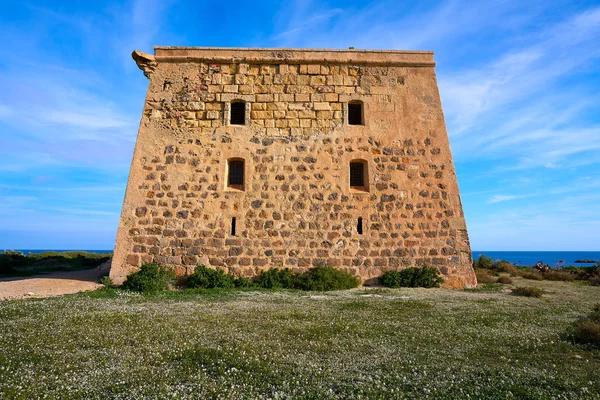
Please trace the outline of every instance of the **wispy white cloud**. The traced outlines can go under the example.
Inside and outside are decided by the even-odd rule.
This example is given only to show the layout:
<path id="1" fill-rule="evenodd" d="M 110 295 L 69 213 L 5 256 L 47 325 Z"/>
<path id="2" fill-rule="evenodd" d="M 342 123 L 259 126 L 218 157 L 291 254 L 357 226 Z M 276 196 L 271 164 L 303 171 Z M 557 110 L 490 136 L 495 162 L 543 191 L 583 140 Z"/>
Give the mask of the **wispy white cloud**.
<path id="1" fill-rule="evenodd" d="M 555 187 L 549 191 L 550 194 L 555 195 L 562 195 L 570 193 L 587 193 L 591 190 L 595 190 L 600 189 L 600 178 L 588 177 L 584 176 L 573 180 L 567 184 L 560 185 Z"/>
<path id="2" fill-rule="evenodd" d="M 0 185 L 0 192 L 5 191 L 34 192 L 40 192 L 65 193 L 69 192 L 75 194 L 85 193 L 86 196 L 90 193 L 117 193 L 119 194 L 124 193 L 125 189 L 122 185 L 106 186 L 100 186 L 95 183 L 91 183 L 86 186 L 79 184 L 71 186 L 46 186 L 22 185 L 8 185 L 4 184 Z M 52 182 L 52 177 L 44 177 L 40 180 L 36 178 L 34 183 L 43 183 Z"/>
<path id="3" fill-rule="evenodd" d="M 491 204 L 498 203 L 513 200 L 518 198 L 518 196 L 514 195 L 493 195 L 487 202 Z"/>
<path id="4" fill-rule="evenodd" d="M 0 121 L 13 132 L 10 137 L 0 138 L 3 146 L 0 150 L 3 160 L 0 166 L 0 170 L 16 172 L 39 168 L 43 166 L 87 166 L 100 171 L 126 167 L 129 163 L 136 135 L 139 115 L 133 113 L 127 104 L 118 105 L 117 100 L 101 92 L 94 92 L 87 83 L 85 71 L 72 72 L 70 68 L 63 70 L 54 67 L 36 66 L 32 68 L 24 65 L 7 71 L 0 71 L 0 85 L 5 88 L 0 94 L 0 104 L 10 104 L 10 108 L 0 112 Z M 92 77 L 100 88 L 109 85 L 98 77 Z"/>
<path id="5" fill-rule="evenodd" d="M 568 113 L 564 113 L 563 104 L 556 107 L 549 106 L 544 99 L 548 93 L 563 92 L 567 90 L 570 99 L 586 99 L 589 95 L 584 88 L 575 88 L 565 89 L 561 83 L 561 79 L 585 71 L 589 63 L 600 58 L 600 47 L 596 46 L 600 39 L 600 7 L 584 11 L 551 27 L 529 39 L 530 44 L 520 48 L 513 48 L 497 59 L 477 67 L 441 76 L 440 85 L 451 135 L 470 135 L 476 138 L 476 142 L 487 141 L 503 134 L 505 141 L 525 141 L 529 139 L 540 140 L 552 135 L 541 130 L 525 135 L 519 128 L 530 130 L 532 122 L 547 126 L 550 120 L 555 124 L 569 122 L 577 115 L 576 109 L 567 109 Z M 498 129 L 489 129 L 489 124 L 499 120 L 504 120 Z M 559 115 L 563 113 L 562 120 L 556 120 Z M 510 119 L 505 118 L 506 113 L 510 115 Z M 532 106 L 522 102 L 529 102 Z M 485 132 L 481 129 L 485 125 Z"/>
<path id="6" fill-rule="evenodd" d="M 584 196 L 540 197 L 534 202 L 527 204 L 520 203 L 518 207 L 507 207 L 503 209 L 485 213 L 474 218 L 467 219 L 472 248 L 484 250 L 562 250 L 566 249 L 585 250 L 598 250 L 598 237 L 594 233 L 600 224 L 600 210 L 595 206 L 600 200 L 600 195 L 596 193 Z"/>
<path id="7" fill-rule="evenodd" d="M 45 110 L 35 113 L 39 118 L 46 122 L 92 130 L 97 129 L 122 128 L 135 125 L 130 121 L 124 120 L 122 116 L 113 113 L 106 110 L 101 110 L 92 114 L 88 113 L 84 113 L 72 110 Z"/>
<path id="8" fill-rule="evenodd" d="M 455 0 L 448 0 L 435 3 L 430 7 L 415 3 L 400 2 L 393 0 L 346 4 L 342 12 L 336 12 L 337 8 L 328 8 L 327 3 L 310 0 L 295 0 L 286 3 L 279 11 L 280 23 L 272 37 L 274 46 L 311 47 L 335 47 L 344 48 L 351 45 L 357 48 L 386 49 L 437 49 L 444 42 L 461 40 L 461 48 L 453 46 L 453 52 L 460 51 L 482 33 L 495 32 L 507 32 L 525 24 L 542 11 L 537 4 L 529 4 L 521 9 L 519 3 L 512 1 L 497 2 L 493 1 L 474 2 Z M 331 18 L 325 23 L 313 24 L 309 35 L 286 35 L 285 32 L 294 32 L 307 21 L 320 16 Z"/>
<path id="9" fill-rule="evenodd" d="M 291 26 L 285 31 L 277 34 L 272 37 L 272 40 L 280 40 L 310 29 L 316 24 L 320 24 L 327 23 L 327 19 L 328 20 L 334 17 L 343 13 L 343 10 L 337 8 L 333 9 L 329 9 L 314 15 L 312 15 L 300 22 Z"/>
<path id="10" fill-rule="evenodd" d="M 159 33 L 163 26 L 166 11 L 172 4 L 173 0 L 135 0 L 131 3 L 130 24 L 130 38 L 134 46 L 140 46 L 147 47 Z"/>
<path id="11" fill-rule="evenodd" d="M 441 76 L 440 85 L 449 130 L 457 160 L 484 159 L 494 160 L 492 169 L 497 173 L 540 168 L 553 170 L 600 163 L 600 123 L 593 117 L 600 102 L 600 96 L 587 85 L 573 84 L 575 77 L 584 76 L 600 58 L 600 7 L 583 11 L 524 40 L 526 44 L 511 48 L 495 60 L 467 70 Z"/>

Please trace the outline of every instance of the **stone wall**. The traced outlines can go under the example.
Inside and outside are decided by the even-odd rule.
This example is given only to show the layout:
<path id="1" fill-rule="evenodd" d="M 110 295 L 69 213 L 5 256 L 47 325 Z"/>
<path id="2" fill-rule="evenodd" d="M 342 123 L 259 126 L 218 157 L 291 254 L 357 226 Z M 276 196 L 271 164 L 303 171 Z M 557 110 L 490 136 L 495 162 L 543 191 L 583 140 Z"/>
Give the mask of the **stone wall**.
<path id="1" fill-rule="evenodd" d="M 322 264 L 346 269 L 366 280 L 379 277 L 386 270 L 428 264 L 439 267 L 451 288 L 475 285 L 471 253 L 435 76 L 432 52 L 409 52 L 156 48 L 156 57 L 135 51 L 133 56 L 150 80 L 120 223 L 111 276 L 117 283 L 146 261 L 173 266 L 178 274 L 190 274 L 198 263 L 220 268 L 232 273 L 250 276 L 265 268 L 286 267 L 299 270 Z M 352 160 L 365 160 L 368 172 L 368 192 L 350 188 L 349 165 Z M 227 188 L 227 160 L 234 158 L 245 160 L 244 190 Z M 228 124 L 233 101 L 245 101 L 246 125 Z M 348 103 L 363 102 L 364 125 L 348 125 Z M 358 218 L 363 220 L 363 234 L 357 232 Z M 236 219 L 236 236 L 231 234 L 232 217 Z"/>

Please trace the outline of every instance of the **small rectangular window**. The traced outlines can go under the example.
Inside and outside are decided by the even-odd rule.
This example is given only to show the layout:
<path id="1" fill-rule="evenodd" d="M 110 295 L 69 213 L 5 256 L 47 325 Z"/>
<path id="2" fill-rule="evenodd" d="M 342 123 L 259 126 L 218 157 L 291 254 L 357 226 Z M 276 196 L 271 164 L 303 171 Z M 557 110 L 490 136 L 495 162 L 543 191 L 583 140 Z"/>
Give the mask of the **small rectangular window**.
<path id="1" fill-rule="evenodd" d="M 349 103 L 348 106 L 348 124 L 351 125 L 363 125 L 363 104 L 361 103 Z"/>
<path id="2" fill-rule="evenodd" d="M 233 102 L 235 103 L 231 103 L 231 113 L 230 124 L 233 125 L 244 125 L 245 123 L 245 103 L 243 102 Z"/>
<path id="3" fill-rule="evenodd" d="M 361 188 L 365 186 L 364 181 L 364 164 L 361 162 L 350 162 L 350 186 L 353 187 L 361 187 Z"/>
<path id="4" fill-rule="evenodd" d="M 231 224 L 231 234 L 232 236 L 236 236 L 236 217 L 232 217 Z"/>
<path id="5" fill-rule="evenodd" d="M 357 233 L 360 235 L 364 234 L 363 233 L 363 221 L 362 217 L 360 217 L 358 218 L 357 227 Z"/>
<path id="6" fill-rule="evenodd" d="M 244 161 L 239 159 L 235 160 L 228 160 L 228 174 L 227 183 L 228 187 L 231 187 L 239 189 L 243 189 L 244 181 Z"/>

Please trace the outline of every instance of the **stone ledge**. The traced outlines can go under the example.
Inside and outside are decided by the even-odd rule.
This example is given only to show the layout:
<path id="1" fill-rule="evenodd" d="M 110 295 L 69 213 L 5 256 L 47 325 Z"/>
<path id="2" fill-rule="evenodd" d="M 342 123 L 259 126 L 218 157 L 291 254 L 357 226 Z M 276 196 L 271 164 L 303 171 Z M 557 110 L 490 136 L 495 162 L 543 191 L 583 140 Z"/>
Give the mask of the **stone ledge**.
<path id="1" fill-rule="evenodd" d="M 199 62 L 232 63 L 289 64 L 341 64 L 425 67 L 434 67 L 433 51 L 381 50 L 369 50 L 311 49 L 265 48 L 238 48 L 154 46 L 156 61 L 161 62 Z"/>

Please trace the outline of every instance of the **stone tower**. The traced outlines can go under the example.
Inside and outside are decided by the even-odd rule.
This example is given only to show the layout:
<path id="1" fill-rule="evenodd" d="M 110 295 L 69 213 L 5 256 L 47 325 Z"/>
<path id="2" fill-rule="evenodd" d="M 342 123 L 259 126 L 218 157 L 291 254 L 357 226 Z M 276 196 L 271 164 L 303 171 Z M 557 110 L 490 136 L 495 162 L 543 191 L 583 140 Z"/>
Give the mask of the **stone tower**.
<path id="1" fill-rule="evenodd" d="M 172 266 L 178 274 L 190 274 L 198 264 L 224 269 L 229 273 L 250 276 L 265 268 L 280 267 L 302 270 L 317 264 L 346 269 L 368 281 L 381 275 L 383 271 L 427 264 L 440 268 L 448 287 L 470 287 L 476 284 L 470 247 L 436 80 L 432 52 L 299 49 L 267 49 L 155 47 L 155 56 L 135 51 L 132 57 L 150 80 L 125 196 L 110 276 L 117 284 L 146 261 Z"/>

